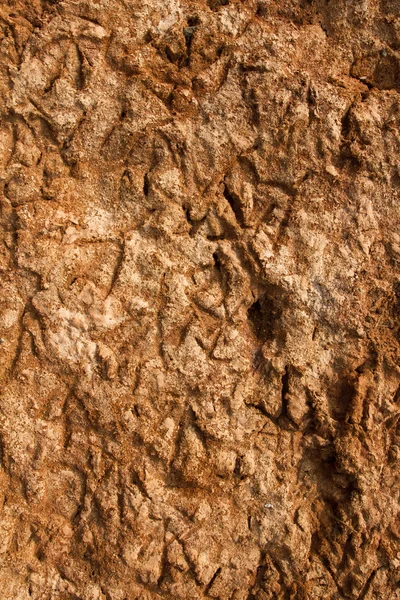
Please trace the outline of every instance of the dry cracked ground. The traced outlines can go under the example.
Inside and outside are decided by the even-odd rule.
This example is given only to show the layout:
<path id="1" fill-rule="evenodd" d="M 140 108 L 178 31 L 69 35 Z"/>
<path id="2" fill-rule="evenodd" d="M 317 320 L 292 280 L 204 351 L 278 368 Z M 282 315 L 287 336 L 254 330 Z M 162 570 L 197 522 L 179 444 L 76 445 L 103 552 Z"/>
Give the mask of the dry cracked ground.
<path id="1" fill-rule="evenodd" d="M 393 0 L 2 0 L 0 8 L 0 379 L 0 600 L 326 600 L 392 600 L 400 598 L 400 379 L 399 356 L 400 278 L 400 3 Z"/>

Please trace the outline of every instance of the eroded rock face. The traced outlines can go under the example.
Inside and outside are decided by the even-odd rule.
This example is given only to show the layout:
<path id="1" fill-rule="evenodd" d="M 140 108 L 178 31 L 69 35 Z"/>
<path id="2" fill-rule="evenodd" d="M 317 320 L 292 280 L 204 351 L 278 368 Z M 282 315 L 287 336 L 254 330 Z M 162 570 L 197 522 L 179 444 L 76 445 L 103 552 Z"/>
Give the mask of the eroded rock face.
<path id="1" fill-rule="evenodd" d="M 226 0 L 3 0 L 0 9 L 1 304 L 0 308 L 1 364 L 0 578 L 2 599 L 125 600 L 167 598 L 176 600 L 399 599 L 399 461 L 400 167 L 400 9 L 397 0 L 334 1 Z"/>

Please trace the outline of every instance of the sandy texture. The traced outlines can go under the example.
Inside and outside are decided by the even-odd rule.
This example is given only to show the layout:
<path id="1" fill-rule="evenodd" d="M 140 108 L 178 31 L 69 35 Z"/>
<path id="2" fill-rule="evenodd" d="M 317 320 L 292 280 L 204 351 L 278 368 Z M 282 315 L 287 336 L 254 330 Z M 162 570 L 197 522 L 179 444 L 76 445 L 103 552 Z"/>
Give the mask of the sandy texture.
<path id="1" fill-rule="evenodd" d="M 0 600 L 194 600 L 206 598 L 225 600 L 388 600 L 400 598 L 399 460 L 400 456 L 399 326 L 400 306 L 400 3 L 396 0 L 2 0 L 0 8 L 0 219 L 1 242 L 0 347 Z"/>

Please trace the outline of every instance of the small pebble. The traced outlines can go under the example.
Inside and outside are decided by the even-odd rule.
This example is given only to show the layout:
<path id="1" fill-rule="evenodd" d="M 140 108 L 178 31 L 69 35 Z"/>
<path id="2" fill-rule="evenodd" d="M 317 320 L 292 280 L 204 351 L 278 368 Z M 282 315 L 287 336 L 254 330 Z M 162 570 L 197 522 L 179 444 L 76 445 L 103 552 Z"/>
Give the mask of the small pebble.
<path id="1" fill-rule="evenodd" d="M 197 28 L 197 26 L 191 26 L 183 29 L 184 36 L 187 38 L 191 38 L 195 32 Z"/>

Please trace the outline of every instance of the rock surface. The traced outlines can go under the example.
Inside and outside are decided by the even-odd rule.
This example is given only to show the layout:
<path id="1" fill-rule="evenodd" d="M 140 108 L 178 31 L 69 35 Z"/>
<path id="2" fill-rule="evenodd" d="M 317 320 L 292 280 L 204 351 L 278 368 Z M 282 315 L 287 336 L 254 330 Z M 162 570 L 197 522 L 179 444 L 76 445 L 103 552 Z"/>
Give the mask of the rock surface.
<path id="1" fill-rule="evenodd" d="M 400 396 L 399 341 L 400 291 L 400 4 L 395 0 L 3 0 L 0 7 L 0 270 L 0 434 L 0 596 L 2 600 L 192 600 L 212 598 L 223 600 L 321 599 L 387 600 L 400 598 L 400 525 L 399 520 Z"/>

